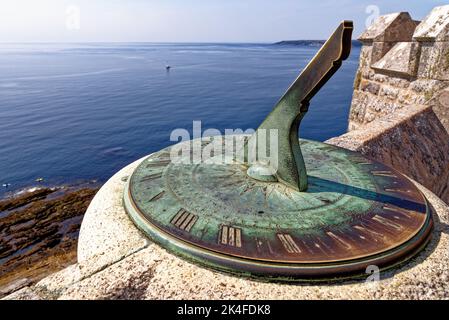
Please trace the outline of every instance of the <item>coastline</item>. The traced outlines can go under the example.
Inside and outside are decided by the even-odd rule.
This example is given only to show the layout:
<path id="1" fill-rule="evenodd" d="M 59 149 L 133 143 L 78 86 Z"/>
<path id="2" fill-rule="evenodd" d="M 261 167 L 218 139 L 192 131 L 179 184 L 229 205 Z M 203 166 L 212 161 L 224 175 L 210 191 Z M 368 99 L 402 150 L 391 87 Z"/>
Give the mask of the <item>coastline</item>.
<path id="1" fill-rule="evenodd" d="M 99 183 L 92 182 L 81 184 L 58 186 L 44 186 L 32 187 L 10 192 L 6 197 L 0 199 L 0 297 L 4 296 L 23 287 L 35 283 L 49 274 L 61 270 L 76 261 L 77 240 L 82 219 L 87 208 L 99 188 Z"/>

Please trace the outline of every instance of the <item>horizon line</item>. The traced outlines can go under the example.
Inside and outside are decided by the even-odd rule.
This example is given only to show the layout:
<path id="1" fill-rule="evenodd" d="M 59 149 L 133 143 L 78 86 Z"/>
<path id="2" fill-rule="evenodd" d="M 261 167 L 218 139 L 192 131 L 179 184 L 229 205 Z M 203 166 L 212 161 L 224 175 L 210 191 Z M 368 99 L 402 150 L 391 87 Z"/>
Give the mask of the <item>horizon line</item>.
<path id="1" fill-rule="evenodd" d="M 0 45 L 23 44 L 21 45 L 44 44 L 62 44 L 60 45 L 69 44 L 161 44 L 165 45 L 176 44 L 243 44 L 264 45 L 268 45 L 277 44 L 283 42 L 307 41 L 310 42 L 325 42 L 327 39 L 298 39 L 294 40 L 283 40 L 267 42 L 263 42 L 223 41 L 178 41 L 180 42 L 172 41 L 69 41 L 28 41 L 0 41 Z M 352 39 L 352 42 L 361 42 L 357 39 Z"/>
<path id="2" fill-rule="evenodd" d="M 195 43 L 202 44 L 260 44 L 270 44 L 287 41 L 326 41 L 326 39 L 290 39 L 288 40 L 266 41 L 251 42 L 253 41 L 0 41 L 0 44 L 35 44 L 39 43 L 44 44 L 63 44 L 86 43 L 146 43 L 169 44 L 180 44 L 184 43 L 189 44 Z"/>

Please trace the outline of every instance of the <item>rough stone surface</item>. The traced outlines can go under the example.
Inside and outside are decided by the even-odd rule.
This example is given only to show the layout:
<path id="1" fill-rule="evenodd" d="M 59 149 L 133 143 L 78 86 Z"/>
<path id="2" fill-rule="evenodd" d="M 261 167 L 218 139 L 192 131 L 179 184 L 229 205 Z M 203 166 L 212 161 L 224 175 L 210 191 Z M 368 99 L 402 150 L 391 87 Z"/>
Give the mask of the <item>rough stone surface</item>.
<path id="1" fill-rule="evenodd" d="M 398 109 L 395 113 L 378 119 L 358 130 L 351 131 L 341 136 L 330 139 L 325 142 L 356 151 L 391 166 L 424 185 L 449 204 L 449 136 L 431 107 L 417 105 L 402 109 Z"/>
<path id="2" fill-rule="evenodd" d="M 25 192 L 0 200 L 0 297 L 34 283 L 52 273 L 62 269 L 76 262 L 77 239 L 83 215 L 98 189 L 86 185 L 81 188 L 78 186 L 70 187 L 40 188 L 33 191 Z"/>
<path id="3" fill-rule="evenodd" d="M 414 57 L 417 57 L 417 52 L 419 49 L 419 43 L 415 42 L 398 42 L 384 57 L 371 66 L 374 70 L 380 73 L 393 74 L 391 75 L 415 76 L 417 72 L 418 66 L 418 60 Z M 405 60 L 409 63 L 404 63 Z"/>
<path id="4" fill-rule="evenodd" d="M 19 290 L 31 284 L 31 280 L 27 278 L 22 278 L 11 282 L 7 285 L 0 288 L 0 295 L 3 296 L 10 294 Z"/>
<path id="5" fill-rule="evenodd" d="M 357 38 L 364 43 L 371 42 L 388 42 L 411 41 L 414 32 L 416 27 L 416 22 L 412 20 L 411 15 L 407 12 L 402 12 L 398 13 L 394 13 L 381 16 L 376 19 L 371 26 L 370 26 Z"/>
<path id="6" fill-rule="evenodd" d="M 423 105 L 435 105 L 434 98 L 441 95 L 442 91 L 449 87 L 449 41 L 448 37 L 449 25 L 449 5 L 435 8 L 417 27 L 408 14 L 400 13 L 383 16 L 376 20 L 360 38 L 363 44 L 361 51 L 359 67 L 355 78 L 353 99 L 350 112 L 348 130 L 356 130 L 379 118 L 403 108 L 418 104 Z M 436 114 L 449 133 L 447 112 L 440 104 Z M 403 21 L 398 24 L 394 21 Z"/>
<path id="7" fill-rule="evenodd" d="M 376 19 L 372 25 L 358 38 L 364 45 L 370 48 L 369 55 L 370 65 L 375 63 L 381 59 L 397 42 L 410 42 L 411 40 L 417 24 L 410 16 L 408 12 L 403 12 L 399 13 L 395 13 L 382 16 Z"/>
<path id="8" fill-rule="evenodd" d="M 449 41 L 449 26 L 447 22 L 449 15 L 449 5 L 444 5 L 446 6 L 435 7 L 423 21 L 416 29 L 413 36 L 416 39 L 422 41 Z"/>
<path id="9" fill-rule="evenodd" d="M 433 79 L 447 82 L 449 79 L 449 41 L 444 42 L 423 42 L 421 45 L 421 53 L 419 66 L 418 71 L 418 77 L 425 79 Z M 449 16 L 448 18 L 448 24 L 449 22 Z"/>
<path id="10" fill-rule="evenodd" d="M 349 117 L 348 134 L 330 140 L 331 142 L 350 149 L 359 151 L 366 155 L 383 162 L 407 174 L 429 188 L 444 200 L 449 203 L 449 83 L 449 42 L 439 34 L 449 26 L 449 5 L 437 8 L 416 28 L 415 38 L 406 42 L 399 42 L 379 61 L 373 62 L 372 53 L 374 49 L 373 43 L 365 41 L 361 51 L 359 68 L 355 78 L 353 98 Z M 400 29 L 401 25 L 391 23 L 401 15 L 397 14 L 382 17 L 367 30 L 381 39 L 382 30 Z M 437 20 L 439 24 L 434 27 L 440 31 L 434 33 L 429 26 Z"/>
<path id="11" fill-rule="evenodd" d="M 433 110 L 445 128 L 448 133 L 449 131 L 449 88 L 446 89 L 441 91 L 435 97 L 433 101 L 432 102 Z"/>
<path id="12" fill-rule="evenodd" d="M 19 290 L 2 299 L 3 300 L 42 300 L 42 297 L 41 297 L 29 287 L 26 287 Z"/>
<path id="13" fill-rule="evenodd" d="M 136 167 L 144 158 L 142 158 L 117 173 L 101 188 L 92 201 L 84 216 L 78 241 L 78 261 L 81 262 L 91 260 L 95 257 L 99 267 L 109 264 L 109 257 L 119 258 L 131 251 L 140 249 L 148 244 L 147 239 L 136 230 L 129 232 L 132 228 L 133 224 L 128 218 L 124 219 L 122 213 L 122 198 L 116 198 L 112 203 L 111 198 L 111 194 L 115 194 L 122 190 L 127 178 L 132 172 L 132 168 Z M 105 251 L 109 254 L 104 255 Z"/>

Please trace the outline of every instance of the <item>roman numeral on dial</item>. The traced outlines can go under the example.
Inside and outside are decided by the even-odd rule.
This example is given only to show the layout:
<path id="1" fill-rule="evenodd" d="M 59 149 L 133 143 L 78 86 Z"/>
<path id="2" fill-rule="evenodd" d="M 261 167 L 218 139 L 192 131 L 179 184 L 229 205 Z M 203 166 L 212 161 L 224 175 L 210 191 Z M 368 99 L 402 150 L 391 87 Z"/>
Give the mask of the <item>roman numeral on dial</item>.
<path id="1" fill-rule="evenodd" d="M 179 229 L 184 230 L 184 231 L 189 232 L 198 219 L 198 216 L 195 215 L 189 212 L 182 208 L 177 213 L 173 218 L 170 223 L 174 225 Z"/>
<path id="2" fill-rule="evenodd" d="M 277 234 L 277 236 L 281 242 L 283 246 L 288 253 L 301 253 L 301 251 L 293 239 L 289 234 Z"/>
<path id="3" fill-rule="evenodd" d="M 167 160 L 160 160 L 149 162 L 146 166 L 146 168 L 159 167 L 167 166 L 167 165 L 171 163 L 171 160 L 169 159 Z"/>
<path id="4" fill-rule="evenodd" d="M 397 178 L 397 177 L 393 172 L 386 170 L 380 170 L 376 171 L 371 171 L 372 174 L 376 176 L 380 176 L 393 177 Z"/>
<path id="5" fill-rule="evenodd" d="M 150 199 L 150 202 L 156 201 L 160 199 L 164 196 L 165 192 L 166 191 L 163 191 L 161 192 L 153 197 L 153 198 Z"/>
<path id="6" fill-rule="evenodd" d="M 162 177 L 162 172 L 158 173 L 157 173 L 146 176 L 141 179 L 140 182 L 144 182 L 154 180 Z"/>
<path id="7" fill-rule="evenodd" d="M 219 239 L 219 244 L 235 247 L 241 248 L 242 244 L 242 234 L 241 229 L 229 226 L 223 225 L 220 232 Z"/>

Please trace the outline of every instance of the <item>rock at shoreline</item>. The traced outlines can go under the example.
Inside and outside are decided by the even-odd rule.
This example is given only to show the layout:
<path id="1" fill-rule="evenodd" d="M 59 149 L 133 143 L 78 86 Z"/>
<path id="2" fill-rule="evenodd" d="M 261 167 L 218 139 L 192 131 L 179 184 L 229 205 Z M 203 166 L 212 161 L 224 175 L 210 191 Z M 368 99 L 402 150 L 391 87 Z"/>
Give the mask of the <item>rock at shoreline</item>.
<path id="1" fill-rule="evenodd" d="M 0 201 L 0 297 L 17 290 L 24 286 L 34 283 L 47 275 L 76 262 L 76 249 L 79 230 L 84 213 L 98 189 L 85 188 L 65 191 L 59 188 L 43 188 L 11 198 Z"/>

